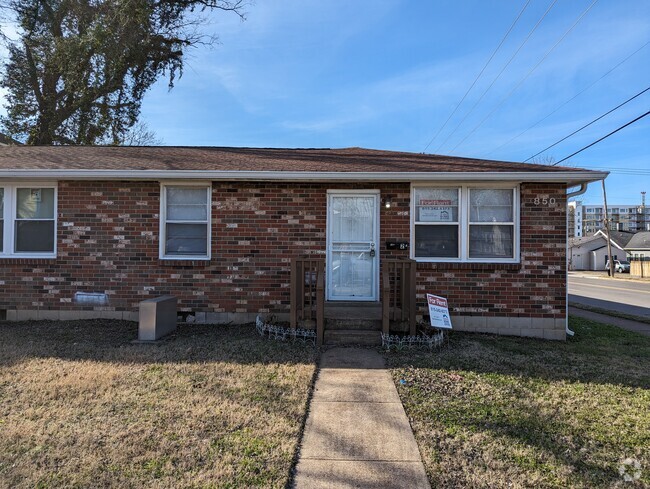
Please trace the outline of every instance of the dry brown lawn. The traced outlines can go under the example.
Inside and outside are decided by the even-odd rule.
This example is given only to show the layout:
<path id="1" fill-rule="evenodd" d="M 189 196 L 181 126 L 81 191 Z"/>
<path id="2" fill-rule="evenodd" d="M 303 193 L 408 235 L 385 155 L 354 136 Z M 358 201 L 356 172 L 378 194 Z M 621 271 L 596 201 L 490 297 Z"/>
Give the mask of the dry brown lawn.
<path id="1" fill-rule="evenodd" d="M 308 394 L 315 369 L 315 348 L 297 343 L 281 343 L 260 338 L 251 326 L 185 326 L 169 339 L 156 345 L 133 345 L 137 327 L 133 323 L 113 321 L 3 323 L 0 329 L 0 488 L 55 487 L 225 487 L 284 487 L 288 480 L 305 413 Z"/>
<path id="2" fill-rule="evenodd" d="M 452 333 L 449 347 L 439 352 L 409 351 L 388 354 L 399 392 L 415 433 L 432 486 L 436 488 L 631 488 L 650 487 L 650 338 L 591 321 L 574 318 L 571 324 L 577 335 L 565 343 L 528 339 Z"/>

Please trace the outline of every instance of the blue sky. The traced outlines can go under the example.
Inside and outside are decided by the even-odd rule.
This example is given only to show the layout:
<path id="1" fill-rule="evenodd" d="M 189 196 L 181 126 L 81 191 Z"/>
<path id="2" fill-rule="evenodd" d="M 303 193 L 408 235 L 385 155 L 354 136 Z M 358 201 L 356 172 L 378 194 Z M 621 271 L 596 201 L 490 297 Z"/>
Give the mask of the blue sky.
<path id="1" fill-rule="evenodd" d="M 510 35 L 447 126 L 440 130 L 527 1 L 335 0 L 259 0 L 247 7 L 247 20 L 243 22 L 235 15 L 219 12 L 209 15 L 206 31 L 219 34 L 219 45 L 191 50 L 183 76 L 170 92 L 162 79 L 144 98 L 142 117 L 166 145 L 207 145 L 275 147 L 363 147 L 428 153 L 522 161 L 650 86 L 650 1 L 598 0 L 566 37 L 555 45 L 594 0 L 530 0 Z M 642 190 L 650 191 L 650 115 L 571 159 L 568 165 L 613 171 L 607 181 L 609 204 L 637 204 Z M 553 158 L 557 161 L 650 110 L 650 91 L 540 156 Z M 552 3 L 551 9 L 524 46 L 472 112 L 467 114 Z M 601 185 L 593 183 L 582 200 L 594 204 L 602 201 Z M 603 77 L 609 71 L 637 50 L 628 60 Z"/>

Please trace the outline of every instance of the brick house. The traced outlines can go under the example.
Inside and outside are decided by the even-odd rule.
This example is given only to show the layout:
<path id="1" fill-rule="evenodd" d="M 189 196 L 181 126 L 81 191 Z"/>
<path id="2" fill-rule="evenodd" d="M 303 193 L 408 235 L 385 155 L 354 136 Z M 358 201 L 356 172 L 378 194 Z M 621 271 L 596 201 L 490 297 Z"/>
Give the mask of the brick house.
<path id="1" fill-rule="evenodd" d="M 566 294 L 567 188 L 606 178 L 606 173 L 572 168 L 360 149 L 273 149 L 161 147 L 14 147 L 0 149 L 0 316 L 10 320 L 45 318 L 58 319 L 98 317 L 136 319 L 139 300 L 168 293 L 179 297 L 179 310 L 199 322 L 251 321 L 259 314 L 272 314 L 287 320 L 291 307 L 291 259 L 306 255 L 324 262 L 324 291 L 327 302 L 365 305 L 381 302 L 382 262 L 404 257 L 414 264 L 415 296 L 418 315 L 426 315 L 425 292 L 448 297 L 454 329 L 565 339 L 567 304 Z"/>

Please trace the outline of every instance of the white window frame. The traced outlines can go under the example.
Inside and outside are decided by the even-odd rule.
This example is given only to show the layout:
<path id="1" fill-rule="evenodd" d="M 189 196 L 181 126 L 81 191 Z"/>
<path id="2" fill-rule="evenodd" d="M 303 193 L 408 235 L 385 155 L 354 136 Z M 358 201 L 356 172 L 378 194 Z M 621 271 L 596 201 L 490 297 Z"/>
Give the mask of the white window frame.
<path id="1" fill-rule="evenodd" d="M 19 183 L 0 183 L 0 188 L 4 188 L 4 208 L 3 217 L 4 235 L 2 251 L 0 253 L 0 258 L 57 258 L 58 224 L 58 187 L 57 183 L 47 182 L 21 182 Z M 31 221 L 48 221 L 53 220 L 54 225 L 53 248 L 53 252 L 19 252 L 15 251 L 15 228 L 17 209 L 16 201 L 17 197 L 17 189 L 44 189 L 46 188 L 54 190 L 53 219 L 27 219 Z"/>
<path id="2" fill-rule="evenodd" d="M 413 185 L 411 192 L 411 247 L 411 257 L 419 261 L 445 261 L 456 262 L 460 260 L 462 256 L 462 240 L 463 234 L 462 225 L 462 213 L 461 209 L 464 208 L 462 187 L 459 185 Z M 415 192 L 416 188 L 443 189 L 452 189 L 457 191 L 457 221 L 453 222 L 416 222 L 417 212 L 415 198 Z M 458 242 L 457 257 L 441 257 L 437 258 L 423 257 L 414 258 L 416 250 L 415 243 L 415 227 L 418 226 L 456 226 L 458 230 Z"/>
<path id="3" fill-rule="evenodd" d="M 452 263 L 520 263 L 520 184 L 486 182 L 458 183 L 444 183 L 432 181 L 434 182 L 423 182 L 411 183 L 410 202 L 410 258 L 418 262 L 431 263 L 445 262 Z M 460 253 L 459 258 L 431 257 L 415 257 L 415 188 L 459 188 L 459 239 Z M 514 222 L 513 251 L 513 258 L 469 258 L 470 199 L 469 195 L 472 188 L 477 189 L 513 189 L 513 218 Z M 510 225 L 513 223 L 504 223 Z"/>
<path id="4" fill-rule="evenodd" d="M 207 261 L 211 260 L 211 245 L 212 241 L 211 237 L 212 221 L 212 182 L 193 182 L 179 181 L 177 182 L 161 182 L 160 187 L 160 197 L 159 258 L 162 260 L 174 260 L 178 261 L 187 260 L 200 260 Z M 207 255 L 166 255 L 165 245 L 166 243 L 166 227 L 167 219 L 166 215 L 167 205 L 167 189 L 177 187 L 196 187 L 207 188 L 207 221 L 193 221 L 190 223 L 199 224 L 207 224 Z M 181 221 L 172 221 L 175 222 L 183 222 Z"/>

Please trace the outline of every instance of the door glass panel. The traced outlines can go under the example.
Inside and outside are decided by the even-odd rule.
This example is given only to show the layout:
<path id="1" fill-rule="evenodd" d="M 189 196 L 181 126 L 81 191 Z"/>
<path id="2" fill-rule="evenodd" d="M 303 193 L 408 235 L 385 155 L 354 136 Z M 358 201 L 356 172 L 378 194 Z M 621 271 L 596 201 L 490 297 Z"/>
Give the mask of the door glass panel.
<path id="1" fill-rule="evenodd" d="M 329 279 L 329 297 L 333 299 L 346 300 L 375 299 L 377 262 L 375 237 L 376 223 L 376 196 L 353 196 L 343 195 L 331 197 L 329 213 L 330 247 L 330 261 L 328 265 Z"/>
<path id="2" fill-rule="evenodd" d="M 353 297 L 369 297 L 373 296 L 373 282 L 374 268 L 373 264 L 374 258 L 370 257 L 370 252 L 332 251 L 331 256 L 332 263 L 330 268 L 332 276 L 331 283 L 332 288 L 331 293 L 332 297 L 340 298 Z"/>
<path id="3" fill-rule="evenodd" d="M 374 197 L 334 197 L 330 211 L 332 238 L 332 242 L 341 241 L 351 242 L 356 241 L 373 241 L 373 229 Z"/>

